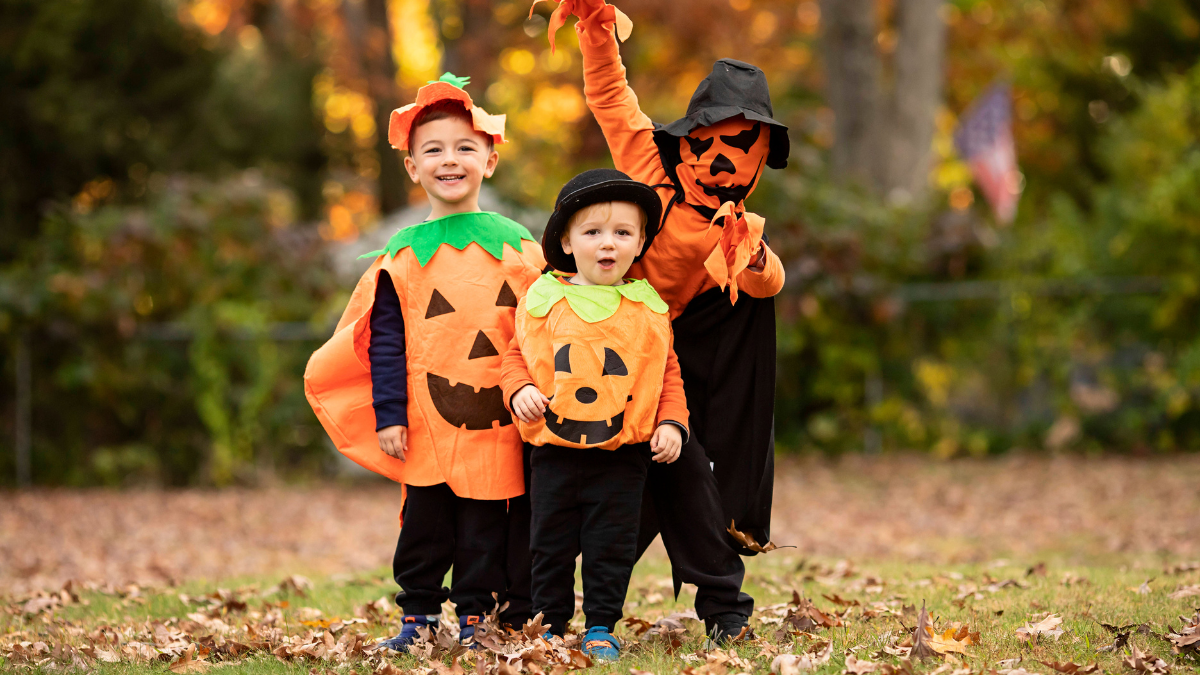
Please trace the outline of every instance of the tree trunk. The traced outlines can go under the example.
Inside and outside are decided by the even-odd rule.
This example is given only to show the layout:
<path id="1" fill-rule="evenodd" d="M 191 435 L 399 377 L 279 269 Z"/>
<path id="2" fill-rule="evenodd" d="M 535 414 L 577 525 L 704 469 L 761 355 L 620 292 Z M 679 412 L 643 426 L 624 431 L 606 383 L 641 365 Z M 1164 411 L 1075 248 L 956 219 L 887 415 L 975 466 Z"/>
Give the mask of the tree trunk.
<path id="1" fill-rule="evenodd" d="M 897 203 L 920 199 L 926 192 L 936 111 L 941 98 L 945 27 L 938 10 L 944 0 L 896 0 L 894 22 L 898 41 L 890 62 L 890 77 L 884 77 L 884 62 L 875 41 L 879 30 L 876 0 L 821 0 L 824 27 L 823 48 L 826 70 L 828 99 L 835 115 L 832 167 L 835 178 L 861 183 Z"/>
<path id="2" fill-rule="evenodd" d="M 823 45 L 828 99 L 834 114 L 834 143 L 832 151 L 833 172 L 836 177 L 873 187 L 875 161 L 880 153 L 875 137 L 880 100 L 880 62 L 876 48 L 877 21 L 876 0 L 822 0 L 820 5 L 824 26 Z"/>
<path id="3" fill-rule="evenodd" d="M 367 93 L 374 102 L 376 127 L 376 151 L 380 167 L 377 185 L 380 210 L 384 215 L 405 208 L 407 201 L 401 155 L 389 144 L 387 133 L 391 111 L 399 106 L 399 94 L 396 82 L 396 65 L 392 57 L 390 24 L 388 19 L 387 0 L 362 0 L 342 3 L 346 21 L 353 43 L 357 45 L 360 67 L 367 86 Z"/>
<path id="4" fill-rule="evenodd" d="M 492 0 L 442 0 L 431 2 L 434 18 L 442 35 L 443 49 L 442 70 L 471 78 L 471 82 L 467 90 L 477 104 L 482 105 L 486 88 L 492 82 L 493 66 L 497 61 L 498 46 L 496 40 L 503 28 L 494 22 Z"/>
<path id="5" fill-rule="evenodd" d="M 906 201 L 922 197 L 927 188 L 937 107 L 941 101 L 945 36 L 945 26 L 938 12 L 943 0 L 900 0 L 897 5 L 896 25 L 898 41 L 893 60 L 894 75 L 883 135 L 887 140 L 879 183 L 880 191 L 892 201 Z"/>

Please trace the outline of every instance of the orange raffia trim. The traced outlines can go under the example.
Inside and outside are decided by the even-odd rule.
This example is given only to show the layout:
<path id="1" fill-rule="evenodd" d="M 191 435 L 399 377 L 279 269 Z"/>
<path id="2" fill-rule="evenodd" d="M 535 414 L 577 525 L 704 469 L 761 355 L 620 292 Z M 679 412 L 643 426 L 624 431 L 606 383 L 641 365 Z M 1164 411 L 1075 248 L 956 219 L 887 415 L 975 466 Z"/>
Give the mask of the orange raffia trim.
<path id="1" fill-rule="evenodd" d="M 534 0 L 531 6 L 529 17 L 531 18 L 538 3 L 544 1 L 559 2 L 558 6 L 551 15 L 548 26 L 548 38 L 552 53 L 556 50 L 555 36 L 558 30 L 565 25 L 568 16 L 573 15 L 593 25 L 604 27 L 615 25 L 618 38 L 623 42 L 629 38 L 633 25 L 631 19 L 614 6 L 605 3 L 601 0 Z"/>
<path id="2" fill-rule="evenodd" d="M 725 221 L 720 240 L 704 263 L 706 270 L 722 289 L 728 284 L 731 302 L 736 302 L 738 295 L 737 275 L 747 268 L 752 255 L 756 253 L 761 242 L 765 221 L 756 214 L 746 212 L 740 217 L 736 217 L 733 202 L 724 202 L 710 223 L 710 227 L 718 226 L 717 222 L 721 219 Z"/>

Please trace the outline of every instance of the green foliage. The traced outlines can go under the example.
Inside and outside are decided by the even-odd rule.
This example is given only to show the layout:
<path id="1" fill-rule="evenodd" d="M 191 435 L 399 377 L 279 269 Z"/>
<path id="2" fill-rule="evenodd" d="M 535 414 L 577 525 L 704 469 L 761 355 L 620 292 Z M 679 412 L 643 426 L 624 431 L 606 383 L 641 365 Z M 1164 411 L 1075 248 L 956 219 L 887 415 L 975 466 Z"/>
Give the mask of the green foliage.
<path id="1" fill-rule="evenodd" d="M 927 448 L 940 455 L 996 453 L 1014 446 L 1150 452 L 1200 448 L 1200 146 L 1200 66 L 1186 74 L 1168 76 L 1161 84 L 1135 83 L 1141 104 L 1128 114 L 1112 118 L 1094 149 L 1109 180 L 1091 184 L 1084 206 L 1065 190 L 1022 202 L 1023 217 L 1010 229 L 998 231 L 966 213 L 896 211 L 828 186 L 820 177 L 792 169 L 771 180 L 753 206 L 787 204 L 775 218 L 799 222 L 773 242 L 791 261 L 788 290 L 780 299 L 780 374 L 777 424 L 782 446 L 835 452 L 862 448 L 874 432 L 886 448 Z M 931 287 L 944 298 L 930 300 L 928 282 L 955 282 L 959 285 Z M 882 391 L 869 392 L 873 380 Z"/>
<path id="2" fill-rule="evenodd" d="M 270 324 L 302 325 L 320 315 L 336 284 L 314 230 L 290 222 L 293 194 L 250 170 L 216 183 L 192 177 L 169 179 L 139 207 L 108 206 L 86 215 L 59 209 L 46 219 L 41 237 L 24 245 L 17 261 L 0 273 L 0 333 L 8 343 L 19 329 L 29 336 L 34 361 L 34 478 L 40 482 L 81 484 L 139 478 L 175 484 L 246 479 L 254 469 L 311 470 L 327 457 L 322 434 L 303 397 L 301 377 L 305 361 L 329 326 L 313 326 L 312 339 L 282 342 L 267 332 Z"/>

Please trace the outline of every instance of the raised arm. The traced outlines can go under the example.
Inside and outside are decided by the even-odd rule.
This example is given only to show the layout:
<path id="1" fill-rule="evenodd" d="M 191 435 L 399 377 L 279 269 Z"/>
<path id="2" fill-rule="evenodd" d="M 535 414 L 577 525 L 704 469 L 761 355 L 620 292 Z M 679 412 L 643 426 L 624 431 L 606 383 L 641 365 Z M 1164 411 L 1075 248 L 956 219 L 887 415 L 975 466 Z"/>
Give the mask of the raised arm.
<path id="1" fill-rule="evenodd" d="M 780 259 L 769 247 L 764 241 L 761 245 L 765 253 L 765 265 L 761 271 L 748 267 L 738 274 L 737 281 L 740 289 L 752 297 L 759 298 L 773 297 L 782 290 L 785 279 L 785 273 Z"/>
<path id="2" fill-rule="evenodd" d="M 584 91 L 587 103 L 605 136 L 616 167 L 633 178 L 651 185 L 661 184 L 669 181 L 661 162 L 653 137 L 653 123 L 640 109 L 636 95 L 628 85 L 615 34 L 616 11 L 612 5 L 603 5 L 575 24 L 583 59 Z"/>

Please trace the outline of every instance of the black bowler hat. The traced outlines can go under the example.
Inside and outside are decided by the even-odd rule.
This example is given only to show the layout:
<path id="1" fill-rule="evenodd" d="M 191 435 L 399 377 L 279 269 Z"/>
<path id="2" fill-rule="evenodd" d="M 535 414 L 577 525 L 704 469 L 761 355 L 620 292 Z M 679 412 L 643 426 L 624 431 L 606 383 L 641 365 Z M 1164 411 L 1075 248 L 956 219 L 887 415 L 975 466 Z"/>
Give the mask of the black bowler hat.
<path id="1" fill-rule="evenodd" d="M 787 127 L 773 118 L 773 110 L 765 74 L 756 66 L 732 59 L 720 59 L 714 65 L 712 72 L 699 84 L 690 101 L 686 116 L 666 125 L 655 125 L 654 138 L 662 153 L 677 160 L 679 139 L 698 127 L 709 126 L 738 115 L 744 115 L 746 119 L 768 124 L 771 132 L 769 153 L 766 162 L 767 167 L 778 169 L 786 167 L 790 149 Z"/>
<path id="2" fill-rule="evenodd" d="M 562 247 L 562 238 L 572 216 L 582 208 L 598 203 L 619 201 L 633 203 L 640 207 L 647 217 L 645 229 L 645 242 L 641 254 L 635 260 L 640 259 L 649 248 L 660 227 L 662 204 L 656 192 L 646 184 L 634 180 L 620 170 L 602 168 L 585 171 L 574 177 L 563 186 L 556 200 L 555 209 L 548 222 L 542 237 L 543 253 L 548 263 L 560 272 L 578 272 L 573 256 L 565 253 Z"/>

